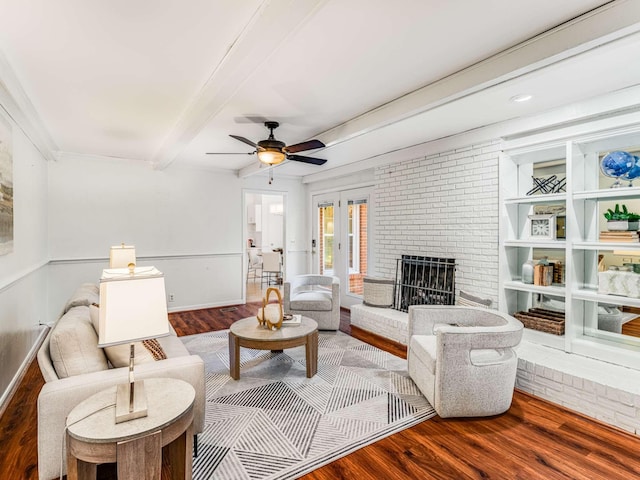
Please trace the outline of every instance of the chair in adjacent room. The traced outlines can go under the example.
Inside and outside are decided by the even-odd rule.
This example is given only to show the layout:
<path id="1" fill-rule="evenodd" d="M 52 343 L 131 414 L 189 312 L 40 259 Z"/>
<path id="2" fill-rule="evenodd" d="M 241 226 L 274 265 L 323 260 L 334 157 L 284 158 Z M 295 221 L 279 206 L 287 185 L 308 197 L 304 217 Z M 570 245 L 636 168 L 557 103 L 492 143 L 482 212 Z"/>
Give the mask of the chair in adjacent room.
<path id="1" fill-rule="evenodd" d="M 450 306 L 410 306 L 408 326 L 409 332 L 408 363 L 409 374 L 418 387 L 433 406 L 440 417 L 472 417 L 497 415 L 508 410 L 512 401 L 517 369 L 517 357 L 514 349 L 520 342 L 523 330 L 523 324 L 509 315 L 483 308 Z"/>
<path id="2" fill-rule="evenodd" d="M 281 254 L 278 252 L 263 252 L 262 257 L 262 264 L 261 287 L 266 282 L 267 286 L 278 284 L 281 273 Z"/>
<path id="3" fill-rule="evenodd" d="M 295 276 L 292 280 L 284 282 L 284 309 L 286 313 L 299 314 L 314 319 L 318 324 L 318 330 L 338 330 L 340 323 L 340 284 L 339 277 L 313 274 Z"/>
<path id="4" fill-rule="evenodd" d="M 258 275 L 262 276 L 262 258 L 260 253 L 258 249 L 248 249 L 248 263 L 247 280 L 252 279 L 255 281 L 258 277 Z"/>

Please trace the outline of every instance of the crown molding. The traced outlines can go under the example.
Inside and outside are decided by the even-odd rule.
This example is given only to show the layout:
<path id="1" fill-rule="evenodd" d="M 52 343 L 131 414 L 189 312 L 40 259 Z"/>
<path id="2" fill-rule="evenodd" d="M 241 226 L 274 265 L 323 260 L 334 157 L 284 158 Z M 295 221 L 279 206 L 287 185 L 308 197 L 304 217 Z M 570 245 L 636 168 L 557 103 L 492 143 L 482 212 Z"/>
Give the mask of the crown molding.
<path id="1" fill-rule="evenodd" d="M 55 153 L 58 149 L 28 96 L 24 91 L 18 79 L 2 51 L 0 51 L 0 107 L 22 131 L 32 144 L 47 161 L 56 161 Z"/>

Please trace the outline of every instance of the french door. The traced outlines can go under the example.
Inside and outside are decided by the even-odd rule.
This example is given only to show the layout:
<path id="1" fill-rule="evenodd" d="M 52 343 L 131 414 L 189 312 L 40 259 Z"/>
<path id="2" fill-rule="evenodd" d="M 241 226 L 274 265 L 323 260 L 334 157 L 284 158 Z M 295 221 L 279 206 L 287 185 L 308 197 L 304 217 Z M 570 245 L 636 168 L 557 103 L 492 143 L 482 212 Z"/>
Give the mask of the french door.
<path id="1" fill-rule="evenodd" d="M 362 297 L 363 281 L 368 269 L 370 236 L 368 230 L 368 220 L 370 216 L 370 188 L 355 189 L 316 195 L 313 196 L 312 271 L 321 274 L 334 275 L 340 278 L 341 286 L 341 305 L 348 306 L 360 302 Z"/>

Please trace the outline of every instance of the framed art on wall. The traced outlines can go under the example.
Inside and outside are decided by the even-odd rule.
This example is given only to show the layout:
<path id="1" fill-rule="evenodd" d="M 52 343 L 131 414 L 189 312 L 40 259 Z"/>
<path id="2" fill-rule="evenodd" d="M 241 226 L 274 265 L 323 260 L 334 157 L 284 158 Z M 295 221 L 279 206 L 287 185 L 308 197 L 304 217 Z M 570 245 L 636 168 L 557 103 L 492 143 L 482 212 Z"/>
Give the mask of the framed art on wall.
<path id="1" fill-rule="evenodd" d="M 13 204 L 13 167 L 12 144 L 12 131 L 11 126 L 7 120 L 2 116 L 0 116 L 0 256 L 12 252 L 13 248 L 14 215 Z"/>

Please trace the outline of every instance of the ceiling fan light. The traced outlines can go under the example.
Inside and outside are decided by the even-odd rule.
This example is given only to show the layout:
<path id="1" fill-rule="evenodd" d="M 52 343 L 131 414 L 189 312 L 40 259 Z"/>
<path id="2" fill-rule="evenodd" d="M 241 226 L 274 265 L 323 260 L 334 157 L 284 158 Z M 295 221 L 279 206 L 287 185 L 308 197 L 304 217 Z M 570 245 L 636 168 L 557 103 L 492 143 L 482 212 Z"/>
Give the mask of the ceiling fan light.
<path id="1" fill-rule="evenodd" d="M 270 165 L 275 165 L 280 163 L 285 160 L 285 154 L 278 149 L 266 148 L 257 152 L 258 159 L 263 163 Z"/>

